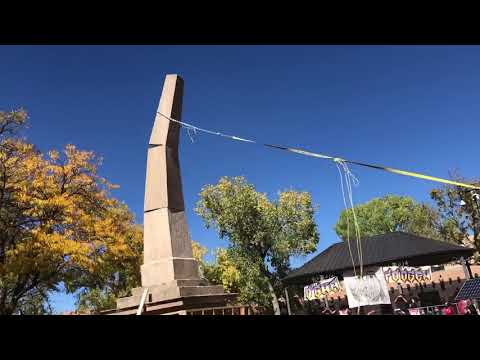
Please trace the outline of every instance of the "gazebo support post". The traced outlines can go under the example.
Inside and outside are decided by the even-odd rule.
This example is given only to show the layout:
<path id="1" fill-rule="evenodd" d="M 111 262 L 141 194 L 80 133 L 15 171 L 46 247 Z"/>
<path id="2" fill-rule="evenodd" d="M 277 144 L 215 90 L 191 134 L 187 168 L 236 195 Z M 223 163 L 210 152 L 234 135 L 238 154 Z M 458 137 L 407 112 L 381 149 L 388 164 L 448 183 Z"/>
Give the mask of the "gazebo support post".
<path id="1" fill-rule="evenodd" d="M 464 257 L 460 257 L 462 258 L 460 259 L 462 264 L 466 280 L 471 279 L 473 278 L 472 272 L 470 266 L 470 264 L 466 261 Z"/>
<path id="2" fill-rule="evenodd" d="M 285 294 L 287 307 L 287 311 L 288 315 L 291 315 L 291 311 L 289 297 L 288 291 L 286 286 L 285 288 Z"/>

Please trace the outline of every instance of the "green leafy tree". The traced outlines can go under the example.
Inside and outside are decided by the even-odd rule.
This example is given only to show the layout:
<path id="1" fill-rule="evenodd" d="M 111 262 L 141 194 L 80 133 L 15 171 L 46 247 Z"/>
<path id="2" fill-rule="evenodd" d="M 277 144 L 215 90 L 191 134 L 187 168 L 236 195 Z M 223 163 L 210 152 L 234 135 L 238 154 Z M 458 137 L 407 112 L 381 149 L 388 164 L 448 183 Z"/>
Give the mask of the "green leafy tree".
<path id="1" fill-rule="evenodd" d="M 113 294 L 111 290 L 107 288 L 99 289 L 101 288 L 92 288 L 90 289 L 84 289 L 78 296 L 76 306 L 77 304 L 77 312 L 90 314 L 93 313 L 97 313 L 103 310 L 112 309 L 116 307 L 116 302 L 117 296 Z"/>
<path id="2" fill-rule="evenodd" d="M 276 314 L 280 314 L 278 295 L 280 290 L 279 279 L 286 275 L 290 268 L 290 257 L 304 255 L 315 251 L 319 238 L 314 217 L 315 210 L 309 193 L 304 192 L 288 191 L 280 192 L 277 200 L 271 202 L 265 194 L 257 192 L 253 185 L 247 183 L 243 177 L 222 177 L 217 184 L 205 186 L 200 193 L 200 199 L 196 208 L 197 214 L 202 217 L 207 228 L 213 227 L 221 238 L 230 241 L 227 253 L 233 264 L 240 273 L 239 284 L 241 296 L 261 305 L 269 305 Z"/>
<path id="3" fill-rule="evenodd" d="M 449 185 L 431 191 L 430 196 L 435 201 L 442 220 L 442 235 L 450 241 L 455 243 L 473 246 L 477 250 L 476 261 L 480 260 L 478 253 L 480 250 L 480 191 L 476 190 L 472 191 L 468 189 Z M 456 173 L 451 176 L 457 181 L 472 184 L 480 187 L 480 180 L 476 180 L 468 181 Z"/>
<path id="4" fill-rule="evenodd" d="M 363 204 L 355 206 L 355 213 L 360 231 L 360 236 L 365 237 L 396 231 L 401 231 L 431 238 L 437 239 L 441 239 L 441 234 L 439 231 L 439 217 L 436 211 L 427 205 L 418 203 L 410 197 L 392 195 L 388 195 L 382 198 L 375 198 Z M 342 211 L 335 227 L 336 234 L 342 239 L 346 241 L 348 233 L 351 239 L 355 238 L 355 233 L 352 209 Z"/>

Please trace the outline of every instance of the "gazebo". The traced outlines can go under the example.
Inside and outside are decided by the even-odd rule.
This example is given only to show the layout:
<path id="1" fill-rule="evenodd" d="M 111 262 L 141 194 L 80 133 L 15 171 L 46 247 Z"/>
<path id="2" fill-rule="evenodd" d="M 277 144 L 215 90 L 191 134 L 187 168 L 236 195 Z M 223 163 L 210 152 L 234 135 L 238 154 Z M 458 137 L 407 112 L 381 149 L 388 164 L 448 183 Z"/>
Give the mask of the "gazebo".
<path id="1" fill-rule="evenodd" d="M 391 232 L 361 239 L 361 248 L 363 255 L 363 268 L 399 265 L 418 267 L 447 264 L 453 262 L 459 262 L 463 264 L 465 277 L 467 279 L 473 276 L 467 259 L 475 253 L 475 249 L 470 248 L 446 242 L 431 239 L 403 232 Z M 346 273 L 350 273 L 353 269 L 352 259 L 347 242 L 343 241 L 332 245 L 300 267 L 290 272 L 281 282 L 288 287 L 295 287 L 308 285 L 320 278 L 336 276 L 341 281 Z M 360 265 L 358 259 L 356 242 L 353 238 L 350 242 L 354 263 L 356 268 Z M 392 294 L 396 290 L 392 289 Z"/>
<path id="2" fill-rule="evenodd" d="M 406 263 L 410 266 L 422 266 L 443 264 L 468 258 L 474 254 L 474 249 L 402 232 L 391 232 L 362 239 L 360 243 L 363 256 L 363 266 L 388 266 L 394 263 Z M 285 284 L 300 284 L 313 277 L 325 275 L 334 275 L 341 276 L 345 272 L 353 269 L 352 261 L 349 253 L 348 244 L 344 242 L 339 242 L 332 245 L 299 268 L 292 271 L 281 281 Z M 355 265 L 359 267 L 356 242 L 352 239 L 350 243 Z"/>

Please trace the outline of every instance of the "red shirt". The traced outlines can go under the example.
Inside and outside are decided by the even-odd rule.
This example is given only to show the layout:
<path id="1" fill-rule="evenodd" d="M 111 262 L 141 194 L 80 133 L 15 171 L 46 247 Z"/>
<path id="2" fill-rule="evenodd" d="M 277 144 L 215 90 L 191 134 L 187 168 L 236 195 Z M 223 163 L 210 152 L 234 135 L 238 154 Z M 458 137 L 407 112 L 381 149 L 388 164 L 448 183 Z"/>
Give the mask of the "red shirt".
<path id="1" fill-rule="evenodd" d="M 453 311 L 452 307 L 447 307 L 443 309 L 443 314 L 446 315 L 454 315 L 454 311 Z"/>
<path id="2" fill-rule="evenodd" d="M 458 310 L 460 315 L 464 315 L 466 314 L 467 302 L 466 300 L 461 300 L 458 304 Z"/>

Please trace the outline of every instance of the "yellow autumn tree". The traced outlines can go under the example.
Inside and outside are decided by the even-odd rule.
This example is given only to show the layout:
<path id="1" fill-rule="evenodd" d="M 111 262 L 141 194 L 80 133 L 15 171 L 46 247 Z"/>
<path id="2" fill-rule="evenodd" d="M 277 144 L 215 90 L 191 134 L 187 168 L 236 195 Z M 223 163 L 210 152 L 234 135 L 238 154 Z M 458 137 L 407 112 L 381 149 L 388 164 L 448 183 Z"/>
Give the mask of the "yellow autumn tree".
<path id="1" fill-rule="evenodd" d="M 199 265 L 203 277 L 211 284 L 222 285 L 227 292 L 239 292 L 240 272 L 235 266 L 226 249 L 222 248 L 216 249 L 214 262 L 207 262 L 205 259 L 208 249 L 197 242 L 192 241 L 193 256 Z"/>
<path id="2" fill-rule="evenodd" d="M 59 284 L 64 283 L 68 291 L 86 288 L 92 289 L 108 287 L 119 294 L 131 283 L 138 283 L 142 244 L 141 230 L 135 225 L 133 216 L 126 206 L 111 196 L 111 190 L 116 187 L 96 173 L 101 161 L 93 152 L 78 150 L 74 145 L 67 145 L 62 152 L 52 151 L 44 155 L 32 145 L 19 137 L 19 132 L 25 127 L 28 116 L 22 109 L 8 112 L 0 111 L 0 314 L 23 313 L 26 308 L 31 308 L 32 300 L 46 300 L 49 292 L 58 288 Z M 119 273 L 125 274 L 122 279 Z"/>

